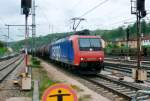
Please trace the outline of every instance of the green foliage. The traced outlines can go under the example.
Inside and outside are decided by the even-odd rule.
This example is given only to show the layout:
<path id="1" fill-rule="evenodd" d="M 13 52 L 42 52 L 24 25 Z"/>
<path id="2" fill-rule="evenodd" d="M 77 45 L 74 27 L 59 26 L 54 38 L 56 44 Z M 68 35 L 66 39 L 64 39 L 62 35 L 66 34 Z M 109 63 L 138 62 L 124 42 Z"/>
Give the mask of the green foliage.
<path id="1" fill-rule="evenodd" d="M 105 41 L 115 41 L 117 39 L 126 39 L 126 28 L 120 27 L 118 27 L 118 28 L 110 30 L 103 30 L 99 29 L 91 31 L 90 34 L 93 35 L 98 35 L 102 37 Z M 52 42 L 61 38 L 64 38 L 65 37 L 73 34 L 73 32 L 69 32 L 65 33 L 55 33 L 44 36 L 36 37 L 36 48 L 37 48 L 43 45 L 48 44 Z M 141 23 L 141 32 L 144 33 L 144 37 L 146 35 L 149 35 L 150 33 L 150 22 L 148 23 L 144 20 L 142 20 Z M 129 37 L 132 38 L 136 37 L 136 23 L 132 24 L 134 25 L 130 25 L 128 26 L 129 30 Z M 23 41 L 15 42 L 14 42 L 12 46 L 13 50 L 19 51 L 19 49 L 24 47 L 25 41 L 26 40 L 21 40 Z M 29 38 L 28 41 L 28 46 L 29 44 L 28 48 L 31 48 L 32 46 L 32 38 Z M 117 46 L 112 46 L 117 48 L 119 47 Z"/>
<path id="2" fill-rule="evenodd" d="M 43 75 L 40 80 L 41 80 L 40 83 L 40 88 L 39 86 L 40 94 L 40 98 L 41 98 L 45 90 L 53 84 L 54 84 L 53 81 L 51 81 L 48 77 L 46 72 L 42 71 L 42 75 Z"/>
<path id="3" fill-rule="evenodd" d="M 41 67 L 40 64 L 41 63 L 39 59 L 38 61 L 37 58 L 33 58 L 33 56 L 31 59 L 32 67 Z"/>
<path id="4" fill-rule="evenodd" d="M 2 49 L 0 46 L 0 58 L 2 56 L 8 51 L 7 48 L 3 47 Z"/>
<path id="5" fill-rule="evenodd" d="M 104 39 L 108 40 L 113 41 L 117 39 L 125 37 L 126 34 L 124 29 L 121 27 L 119 27 L 119 28 L 111 30 L 104 32 L 106 33 L 102 35 L 103 39 Z"/>
<path id="6" fill-rule="evenodd" d="M 150 45 L 145 45 L 147 46 L 142 46 L 142 48 L 150 48 Z"/>
<path id="7" fill-rule="evenodd" d="M 48 44 L 52 42 L 61 38 L 65 38 L 63 37 L 68 36 L 72 34 L 71 32 L 69 33 L 55 33 L 44 36 L 42 36 L 36 37 L 35 41 L 36 39 L 36 48 L 37 48 L 43 45 Z M 12 48 L 17 51 L 18 51 L 22 48 L 24 48 L 25 42 L 25 40 L 20 40 L 22 41 L 15 42 L 13 43 Z M 29 38 L 27 44 L 28 42 L 28 48 L 32 48 L 32 38 Z"/>
<path id="8" fill-rule="evenodd" d="M 109 44 L 105 47 L 108 48 L 113 48 L 114 47 L 113 44 Z"/>
<path id="9" fill-rule="evenodd" d="M 0 41 L 0 48 L 3 48 L 4 47 L 4 43 Z"/>
<path id="10" fill-rule="evenodd" d="M 41 98 L 45 90 L 49 87 L 54 84 L 56 84 L 56 83 L 49 79 L 47 72 L 43 69 L 40 69 L 40 84 L 39 88 L 40 94 L 40 98 Z"/>

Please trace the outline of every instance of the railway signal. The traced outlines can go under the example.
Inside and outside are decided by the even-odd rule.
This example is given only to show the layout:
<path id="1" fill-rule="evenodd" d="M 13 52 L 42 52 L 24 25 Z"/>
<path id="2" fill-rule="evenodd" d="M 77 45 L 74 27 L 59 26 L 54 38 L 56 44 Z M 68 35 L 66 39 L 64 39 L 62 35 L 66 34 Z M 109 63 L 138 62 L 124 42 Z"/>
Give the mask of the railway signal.
<path id="1" fill-rule="evenodd" d="M 25 61 L 25 66 L 26 64 L 25 71 L 26 69 L 25 74 L 26 74 L 25 77 L 22 78 L 22 89 L 26 90 L 30 90 L 31 88 L 31 76 L 29 76 L 28 60 L 28 51 L 27 53 L 28 44 L 27 40 L 29 35 L 28 32 L 28 18 L 32 5 L 32 0 L 21 0 L 21 4 L 22 14 L 25 15 L 25 59 L 24 57 Z M 29 86 L 26 86 L 27 85 Z"/>
<path id="2" fill-rule="evenodd" d="M 136 7 L 139 12 L 140 12 L 139 16 L 142 18 L 146 16 L 145 4 L 145 0 L 137 0 L 136 6 L 138 7 Z"/>
<path id="3" fill-rule="evenodd" d="M 31 7 L 32 3 L 32 0 L 21 0 L 21 4 L 22 14 L 26 15 L 25 16 L 25 42 L 26 40 L 25 45 L 26 43 L 25 47 L 26 45 L 25 50 L 25 61 L 26 67 L 28 65 L 27 60 L 28 62 L 27 57 L 28 59 L 27 55 L 28 57 L 27 48 L 27 44 L 28 30 L 28 18 Z"/>
<path id="4" fill-rule="evenodd" d="M 145 74 L 147 73 L 143 70 L 142 71 L 141 64 L 141 26 L 140 22 L 141 18 L 145 17 L 146 15 L 145 4 L 145 0 L 138 0 L 134 1 L 136 0 L 131 0 L 131 14 L 135 14 L 137 18 L 137 67 L 134 71 L 133 69 L 133 75 L 135 79 L 136 82 L 143 82 L 143 79 L 144 81 L 146 77 L 141 77 L 145 75 L 146 76 Z"/>

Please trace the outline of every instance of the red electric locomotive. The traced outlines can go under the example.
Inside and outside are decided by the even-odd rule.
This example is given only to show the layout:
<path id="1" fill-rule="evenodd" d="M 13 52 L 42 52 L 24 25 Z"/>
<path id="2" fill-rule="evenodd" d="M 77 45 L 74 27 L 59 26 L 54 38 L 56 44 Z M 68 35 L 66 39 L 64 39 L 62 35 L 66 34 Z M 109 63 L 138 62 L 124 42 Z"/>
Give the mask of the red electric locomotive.
<path id="1" fill-rule="evenodd" d="M 70 40 L 72 40 L 74 52 L 74 67 L 79 69 L 83 71 L 92 71 L 97 73 L 100 72 L 103 67 L 104 55 L 104 53 L 102 49 L 101 38 L 97 36 L 93 36 L 81 35 L 74 35 L 70 37 Z"/>

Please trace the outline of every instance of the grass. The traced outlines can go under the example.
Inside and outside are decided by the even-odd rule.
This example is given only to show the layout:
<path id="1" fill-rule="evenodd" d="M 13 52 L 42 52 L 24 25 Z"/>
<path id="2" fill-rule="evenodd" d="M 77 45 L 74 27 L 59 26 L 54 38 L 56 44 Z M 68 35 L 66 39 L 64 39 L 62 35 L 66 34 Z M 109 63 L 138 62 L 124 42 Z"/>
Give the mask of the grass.
<path id="1" fill-rule="evenodd" d="M 39 59 L 38 61 L 37 58 L 33 57 L 31 59 L 31 65 L 29 66 L 39 68 L 41 67 L 41 63 Z"/>
<path id="2" fill-rule="evenodd" d="M 84 95 L 80 97 L 78 101 L 91 101 L 91 95 Z"/>
<path id="3" fill-rule="evenodd" d="M 32 56 L 31 61 L 31 63 L 30 67 L 32 67 L 32 79 L 40 81 L 39 82 L 39 89 L 40 99 L 41 99 L 44 92 L 47 88 L 56 83 L 54 82 L 51 80 L 50 80 L 46 71 L 47 70 L 45 70 L 42 68 L 40 60 L 37 60 L 37 58 L 33 58 Z"/>
<path id="4" fill-rule="evenodd" d="M 55 84 L 52 80 L 51 81 L 47 75 L 47 72 L 43 69 L 41 69 L 40 72 L 41 76 L 40 77 L 40 88 L 39 86 L 40 93 L 40 97 L 41 99 L 42 95 L 47 88 L 54 84 Z"/>
<path id="5" fill-rule="evenodd" d="M 83 92 L 84 90 L 75 85 L 71 85 L 72 88 L 76 90 L 78 91 L 76 92 Z"/>

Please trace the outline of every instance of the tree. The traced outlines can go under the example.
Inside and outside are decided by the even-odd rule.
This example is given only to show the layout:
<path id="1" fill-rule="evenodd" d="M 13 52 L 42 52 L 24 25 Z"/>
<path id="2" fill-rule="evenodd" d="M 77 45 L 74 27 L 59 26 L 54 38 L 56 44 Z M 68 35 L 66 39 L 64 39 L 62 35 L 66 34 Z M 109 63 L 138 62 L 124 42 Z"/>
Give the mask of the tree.
<path id="1" fill-rule="evenodd" d="M 3 48 L 4 47 L 4 43 L 0 41 L 0 48 Z"/>

